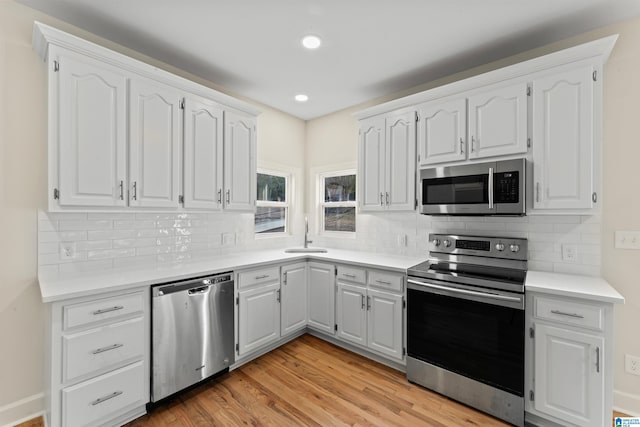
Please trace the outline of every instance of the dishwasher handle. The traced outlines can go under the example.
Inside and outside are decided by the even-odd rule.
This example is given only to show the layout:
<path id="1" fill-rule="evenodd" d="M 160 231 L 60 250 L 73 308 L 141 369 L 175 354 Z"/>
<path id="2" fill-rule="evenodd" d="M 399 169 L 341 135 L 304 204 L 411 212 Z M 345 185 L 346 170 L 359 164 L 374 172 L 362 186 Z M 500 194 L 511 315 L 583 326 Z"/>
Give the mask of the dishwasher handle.
<path id="1" fill-rule="evenodd" d="M 222 274 L 222 275 L 203 278 L 198 279 L 153 286 L 151 287 L 152 295 L 154 298 L 185 291 L 191 296 L 200 295 L 207 292 L 212 286 L 221 287 L 226 284 L 233 283 L 233 273 Z"/>
<path id="2" fill-rule="evenodd" d="M 211 286 L 212 285 L 207 285 L 205 286 L 193 288 L 188 290 L 188 294 L 191 296 L 198 295 L 208 292 Z"/>

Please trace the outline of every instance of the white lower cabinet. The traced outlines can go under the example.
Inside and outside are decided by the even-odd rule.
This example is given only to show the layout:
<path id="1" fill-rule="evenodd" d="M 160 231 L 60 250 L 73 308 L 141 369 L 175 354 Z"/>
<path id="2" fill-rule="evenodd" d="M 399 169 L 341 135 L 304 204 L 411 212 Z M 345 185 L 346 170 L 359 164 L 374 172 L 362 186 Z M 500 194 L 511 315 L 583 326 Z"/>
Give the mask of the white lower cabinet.
<path id="1" fill-rule="evenodd" d="M 280 282 L 278 277 L 275 282 L 261 284 L 254 288 L 238 292 L 238 354 L 242 356 L 277 340 L 280 336 Z"/>
<path id="2" fill-rule="evenodd" d="M 403 337 L 404 275 L 374 270 L 355 269 L 350 267 L 339 266 L 337 270 L 336 320 L 337 328 L 337 337 L 344 340 L 364 347 L 387 357 L 403 361 Z"/>
<path id="3" fill-rule="evenodd" d="M 612 308 L 610 304 L 598 303 L 554 296 L 538 295 L 528 295 L 530 337 L 527 354 L 527 378 L 529 393 L 527 401 L 527 411 L 536 416 L 563 425 L 587 427 L 596 427 L 603 426 L 611 422 L 612 400 L 612 381 L 611 350 Z"/>
<path id="4" fill-rule="evenodd" d="M 47 308 L 50 325 L 47 331 L 47 381 L 46 406 L 47 425 L 53 427 L 66 426 L 121 425 L 145 413 L 145 405 L 149 400 L 149 361 L 150 355 L 149 300 L 148 289 L 81 298 L 51 303 Z"/>
<path id="5" fill-rule="evenodd" d="M 286 335 L 306 327 L 307 323 L 307 262 L 299 263 L 282 267 L 281 280 L 281 331 L 282 337 Z"/>
<path id="6" fill-rule="evenodd" d="M 335 265 L 316 262 L 308 262 L 308 325 L 309 327 L 331 335 L 335 333 Z"/>

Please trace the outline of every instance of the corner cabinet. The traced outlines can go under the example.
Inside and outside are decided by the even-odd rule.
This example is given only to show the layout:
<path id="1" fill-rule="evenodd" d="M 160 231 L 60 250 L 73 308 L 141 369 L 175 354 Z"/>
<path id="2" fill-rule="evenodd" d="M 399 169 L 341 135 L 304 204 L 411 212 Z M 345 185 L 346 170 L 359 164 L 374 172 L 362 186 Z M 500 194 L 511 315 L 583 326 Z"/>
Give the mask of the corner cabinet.
<path id="1" fill-rule="evenodd" d="M 256 142 L 256 109 L 245 103 L 200 85 L 42 24 L 34 23 L 34 45 L 48 65 L 49 75 L 49 175 L 49 211 L 147 209 L 191 209 L 253 211 L 255 206 Z"/>
<path id="2" fill-rule="evenodd" d="M 380 211 L 387 210 L 410 211 L 415 209 L 415 160 L 416 140 L 415 127 L 416 115 L 414 111 L 401 111 L 367 119 L 360 121 L 359 166 L 358 178 L 360 205 L 361 211 Z"/>
<path id="3" fill-rule="evenodd" d="M 533 152 L 533 210 L 565 210 L 590 211 L 597 202 L 597 190 L 599 179 L 599 141 L 601 130 L 601 100 L 601 66 L 597 66 L 592 63 L 583 63 L 568 67 L 564 67 L 533 80 L 533 123 L 532 130 Z"/>
<path id="4" fill-rule="evenodd" d="M 544 294 L 531 294 L 526 297 L 530 316 L 528 320 L 530 338 L 527 343 L 527 390 L 526 411 L 533 416 L 532 422 L 539 421 L 537 417 L 563 425 L 587 427 L 599 427 L 611 422 L 613 385 L 612 352 L 612 304 L 596 302 Z"/>
<path id="5" fill-rule="evenodd" d="M 334 327 L 335 323 L 335 265 L 316 262 L 308 262 L 308 326 L 313 329 L 332 335 L 335 333 Z"/>

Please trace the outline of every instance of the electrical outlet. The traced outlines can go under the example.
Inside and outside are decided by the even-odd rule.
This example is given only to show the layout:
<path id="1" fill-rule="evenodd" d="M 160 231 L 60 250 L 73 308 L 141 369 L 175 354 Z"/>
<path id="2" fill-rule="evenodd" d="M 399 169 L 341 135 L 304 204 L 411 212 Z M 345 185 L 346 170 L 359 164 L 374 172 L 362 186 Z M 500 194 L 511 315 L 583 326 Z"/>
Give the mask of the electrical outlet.
<path id="1" fill-rule="evenodd" d="M 629 249 L 640 250 L 640 231 L 615 231 L 615 248 L 620 249 Z"/>
<path id="2" fill-rule="evenodd" d="M 76 254 L 76 246 L 75 242 L 61 242 L 60 245 L 59 252 L 59 256 L 61 260 L 67 260 L 75 258 Z"/>
<path id="3" fill-rule="evenodd" d="M 578 248 L 576 244 L 563 244 L 562 247 L 562 257 L 563 261 L 570 262 L 577 262 L 578 258 Z"/>
<path id="4" fill-rule="evenodd" d="M 635 356 L 627 354 L 625 356 L 625 370 L 626 372 L 631 374 L 640 376 L 640 357 Z"/>

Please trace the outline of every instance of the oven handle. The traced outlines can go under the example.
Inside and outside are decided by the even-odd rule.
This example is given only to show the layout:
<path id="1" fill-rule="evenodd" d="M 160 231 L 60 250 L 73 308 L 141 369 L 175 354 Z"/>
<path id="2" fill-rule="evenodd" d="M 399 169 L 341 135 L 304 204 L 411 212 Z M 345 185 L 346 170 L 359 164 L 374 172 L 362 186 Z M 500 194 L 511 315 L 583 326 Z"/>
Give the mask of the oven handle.
<path id="1" fill-rule="evenodd" d="M 518 297 L 514 297 L 489 293 L 461 289 L 444 286 L 422 282 L 411 279 L 407 279 L 407 283 L 434 289 L 454 294 L 460 294 L 478 297 L 493 299 L 503 301 L 522 303 L 522 299 Z"/>

